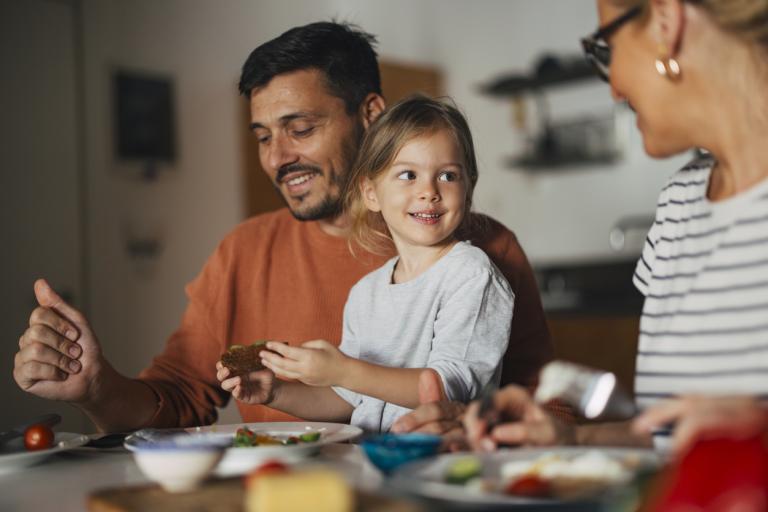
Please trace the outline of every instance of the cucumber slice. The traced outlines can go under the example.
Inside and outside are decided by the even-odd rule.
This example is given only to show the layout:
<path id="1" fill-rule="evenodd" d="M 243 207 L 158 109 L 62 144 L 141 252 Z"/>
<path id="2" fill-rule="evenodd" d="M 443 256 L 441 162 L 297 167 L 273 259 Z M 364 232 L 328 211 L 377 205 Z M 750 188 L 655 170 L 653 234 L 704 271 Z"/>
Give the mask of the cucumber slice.
<path id="1" fill-rule="evenodd" d="M 463 485 L 471 479 L 480 475 L 482 471 L 482 466 L 480 460 L 474 457 L 467 457 L 458 460 L 451 464 L 446 473 L 445 477 L 446 483 Z"/>

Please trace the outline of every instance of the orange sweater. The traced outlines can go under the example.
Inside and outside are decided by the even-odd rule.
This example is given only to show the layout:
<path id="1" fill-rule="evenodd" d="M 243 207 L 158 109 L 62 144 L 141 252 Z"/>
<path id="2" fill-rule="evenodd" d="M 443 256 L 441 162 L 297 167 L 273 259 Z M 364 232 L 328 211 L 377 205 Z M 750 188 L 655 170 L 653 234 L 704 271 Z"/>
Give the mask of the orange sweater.
<path id="1" fill-rule="evenodd" d="M 352 256 L 345 239 L 325 234 L 317 222 L 297 222 L 286 209 L 250 218 L 238 226 L 222 241 L 199 275 L 187 288 L 189 302 L 179 328 L 169 339 L 164 350 L 138 378 L 155 390 L 160 405 L 150 424 L 156 427 L 208 425 L 217 419 L 215 407 L 225 407 L 230 395 L 220 388 L 215 375 L 215 364 L 230 344 L 249 344 L 258 339 L 282 340 L 295 345 L 311 339 L 325 339 L 337 345 L 341 340 L 343 308 L 350 288 L 362 277 L 382 264 L 388 258 L 365 253 Z M 513 382 L 529 385 L 534 381 L 540 366 L 552 357 L 552 349 L 533 272 L 513 233 L 491 219 L 478 237 L 472 239 L 473 244 L 485 250 L 507 278 L 516 296 L 510 343 L 504 362 L 502 384 Z M 267 407 L 237 403 L 244 421 L 284 421 L 296 418 Z"/>

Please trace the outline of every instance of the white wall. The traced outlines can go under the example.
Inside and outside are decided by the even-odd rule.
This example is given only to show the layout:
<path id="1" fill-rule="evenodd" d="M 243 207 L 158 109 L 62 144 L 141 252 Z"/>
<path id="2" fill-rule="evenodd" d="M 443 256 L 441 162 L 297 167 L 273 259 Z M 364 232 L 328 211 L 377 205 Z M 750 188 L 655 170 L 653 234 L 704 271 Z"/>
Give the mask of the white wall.
<path id="1" fill-rule="evenodd" d="M 503 73 L 529 70 L 543 51 L 572 55 L 580 51 L 579 38 L 593 31 L 598 24 L 593 0 L 485 0 L 481 2 L 436 1 L 438 58 L 448 75 L 448 90 L 469 117 L 480 158 L 480 181 L 475 193 L 477 208 L 494 215 L 517 233 L 530 257 L 536 263 L 593 259 L 614 259 L 622 256 L 613 253 L 608 244 L 608 232 L 618 219 L 627 215 L 652 214 L 661 184 L 678 163 L 652 161 L 643 153 L 639 134 L 634 126 L 634 116 L 625 111 L 619 120 L 629 135 L 626 159 L 615 166 L 564 170 L 557 172 L 526 173 L 505 168 L 504 161 L 523 146 L 522 136 L 512 128 L 512 108 L 509 102 L 477 94 L 478 86 Z M 555 122 L 582 113 L 606 112 L 613 108 L 607 84 L 596 82 L 554 89 L 547 93 Z"/>
<path id="2" fill-rule="evenodd" d="M 491 213 L 517 232 L 534 262 L 611 256 L 606 241 L 609 228 L 621 215 L 652 212 L 657 190 L 674 165 L 651 163 L 643 156 L 636 133 L 625 162 L 615 167 L 538 176 L 510 171 L 501 164 L 522 142 L 511 126 L 511 110 L 505 102 L 479 95 L 477 86 L 506 71 L 527 70 L 541 50 L 578 51 L 578 37 L 595 28 L 594 0 L 422 0 L 363 0 L 229 0 L 218 2 L 203 0 L 84 0 L 86 122 L 92 315 L 107 355 L 121 371 L 133 375 L 146 365 L 178 323 L 185 304 L 183 286 L 194 277 L 220 238 L 241 219 L 241 155 L 236 84 L 242 62 L 254 47 L 293 26 L 331 17 L 352 21 L 380 37 L 379 53 L 385 58 L 439 65 L 444 70 L 449 91 L 469 117 L 480 155 L 481 177 L 475 200 L 479 210 Z M 115 66 L 173 76 L 175 84 L 178 137 L 178 161 L 150 185 L 134 178 L 139 167 L 114 162 L 111 144 L 110 71 Z M 124 239 L 125 224 L 144 226 L 163 233 L 164 250 L 148 270 L 140 268 L 125 254 Z M 563 104 L 570 93 L 593 108 L 611 108 L 607 88 L 596 84 L 566 93 Z"/>

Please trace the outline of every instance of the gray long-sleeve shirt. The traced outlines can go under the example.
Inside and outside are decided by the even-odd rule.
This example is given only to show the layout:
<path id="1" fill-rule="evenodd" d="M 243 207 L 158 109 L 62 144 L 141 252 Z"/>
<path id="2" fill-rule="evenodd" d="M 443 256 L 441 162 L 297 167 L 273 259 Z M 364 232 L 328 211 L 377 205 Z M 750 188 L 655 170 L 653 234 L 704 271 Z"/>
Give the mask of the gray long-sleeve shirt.
<path id="1" fill-rule="evenodd" d="M 501 373 L 501 362 L 508 343 L 513 309 L 514 295 L 507 281 L 483 251 L 465 242 L 459 242 L 430 268 L 412 280 L 392 285 L 392 274 L 398 258 L 393 258 L 380 268 L 364 277 L 352 289 L 344 309 L 344 330 L 340 348 L 346 355 L 384 366 L 408 368 L 433 368 L 441 377 L 448 399 L 467 402 L 475 398 L 488 382 L 498 385 Z M 350 422 L 368 431 L 388 431 L 394 421 L 409 409 L 335 386 L 335 391 L 355 408 Z"/>

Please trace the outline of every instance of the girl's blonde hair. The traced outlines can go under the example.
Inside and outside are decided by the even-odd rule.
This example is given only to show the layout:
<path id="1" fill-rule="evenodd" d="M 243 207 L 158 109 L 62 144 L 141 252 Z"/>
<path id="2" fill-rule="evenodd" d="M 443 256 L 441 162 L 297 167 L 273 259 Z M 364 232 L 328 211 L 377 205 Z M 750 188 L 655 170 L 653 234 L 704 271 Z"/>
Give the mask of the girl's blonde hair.
<path id="1" fill-rule="evenodd" d="M 406 143 L 418 137 L 445 130 L 452 134 L 458 147 L 467 184 L 464 216 L 459 230 L 464 231 L 469 228 L 473 190 L 478 178 L 478 172 L 474 147 L 468 123 L 453 103 L 447 99 L 434 99 L 421 95 L 413 95 L 395 104 L 381 115 L 369 128 L 364 137 L 361 148 L 346 185 L 344 193 L 344 206 L 351 220 L 350 249 L 355 243 L 370 252 L 381 254 L 392 253 L 393 245 L 391 235 L 380 212 L 371 212 L 365 205 L 362 194 L 362 186 L 365 179 L 374 180 L 391 165 L 398 153 Z"/>
<path id="2" fill-rule="evenodd" d="M 733 34 L 748 42 L 761 47 L 763 51 L 768 51 L 768 0 L 686 0 L 687 2 L 701 7 L 711 18 L 714 22 L 724 30 Z M 642 6 L 647 9 L 650 0 L 612 0 L 614 4 L 626 7 Z"/>

